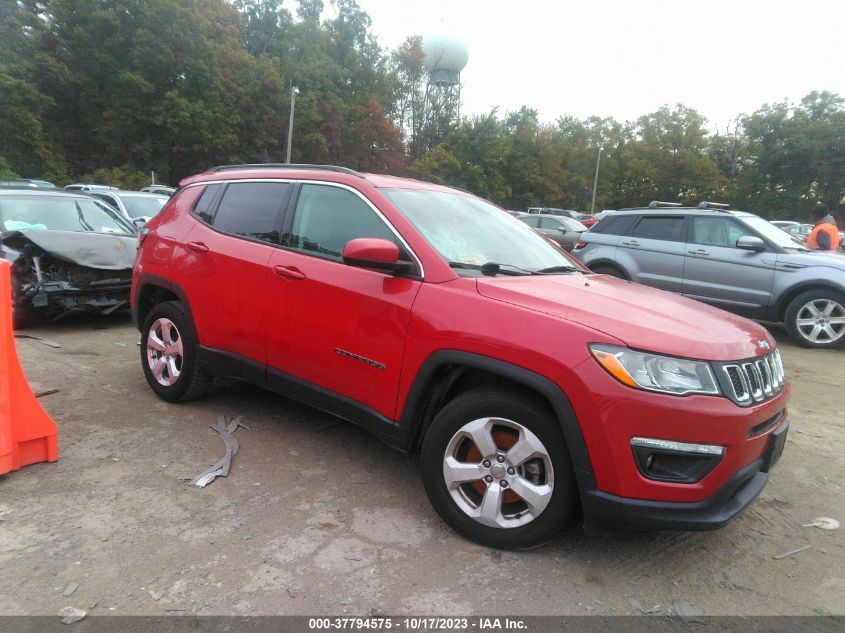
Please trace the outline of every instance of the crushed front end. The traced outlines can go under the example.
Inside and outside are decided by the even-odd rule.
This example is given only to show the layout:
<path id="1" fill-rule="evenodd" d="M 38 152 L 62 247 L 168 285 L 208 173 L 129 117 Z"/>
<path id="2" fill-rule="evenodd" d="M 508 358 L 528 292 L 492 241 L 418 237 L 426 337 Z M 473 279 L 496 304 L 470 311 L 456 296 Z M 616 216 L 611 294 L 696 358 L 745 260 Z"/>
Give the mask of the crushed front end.
<path id="1" fill-rule="evenodd" d="M 85 235 L 92 238 L 102 237 L 106 240 L 88 240 L 88 244 L 77 246 L 75 255 L 62 249 L 47 250 L 43 234 L 48 232 L 42 232 L 33 241 L 32 236 L 21 233 L 3 236 L 3 257 L 13 263 L 13 298 L 16 322 L 23 325 L 34 320 L 47 319 L 58 320 L 76 313 L 95 313 L 107 315 L 129 306 L 132 273 L 131 258 L 134 254 L 134 240 L 110 235 Z"/>

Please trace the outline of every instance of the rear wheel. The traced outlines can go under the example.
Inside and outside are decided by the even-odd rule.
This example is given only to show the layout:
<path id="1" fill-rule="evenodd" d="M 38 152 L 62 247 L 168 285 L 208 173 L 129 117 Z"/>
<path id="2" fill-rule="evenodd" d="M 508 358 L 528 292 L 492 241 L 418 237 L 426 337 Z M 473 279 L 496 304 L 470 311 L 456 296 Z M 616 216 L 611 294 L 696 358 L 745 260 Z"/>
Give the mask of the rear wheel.
<path id="1" fill-rule="evenodd" d="M 628 280 L 628 277 L 619 269 L 613 266 L 603 265 L 598 266 L 589 268 L 595 273 L 598 274 L 602 274 L 619 278 L 624 280 Z"/>
<path id="2" fill-rule="evenodd" d="M 806 292 L 793 299 L 785 313 L 784 322 L 790 337 L 799 345 L 810 348 L 830 348 L 845 345 L 845 296 L 832 290 L 820 289 Z"/>
<path id="3" fill-rule="evenodd" d="M 544 409 L 523 396 L 489 389 L 477 389 L 461 395 L 450 402 L 437 414 L 426 434 L 422 452 L 424 484 L 432 504 L 444 521 L 465 537 L 480 544 L 505 549 L 525 549 L 539 546 L 553 538 L 574 520 L 577 507 L 577 490 L 570 460 L 561 432 L 556 422 Z"/>
<path id="4" fill-rule="evenodd" d="M 169 402 L 184 401 L 201 396 L 207 390 L 212 378 L 198 367 L 197 342 L 193 339 L 184 310 L 178 303 L 170 301 L 158 304 L 149 312 L 142 330 L 141 348 L 141 360 L 145 376 L 151 388 L 160 397 Z"/>

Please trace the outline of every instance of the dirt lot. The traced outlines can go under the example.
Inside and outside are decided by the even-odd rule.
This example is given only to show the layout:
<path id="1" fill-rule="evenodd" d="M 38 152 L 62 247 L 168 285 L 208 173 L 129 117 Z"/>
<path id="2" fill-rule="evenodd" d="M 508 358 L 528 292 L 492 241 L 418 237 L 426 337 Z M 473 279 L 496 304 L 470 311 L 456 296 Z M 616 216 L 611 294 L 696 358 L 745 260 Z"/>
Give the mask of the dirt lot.
<path id="1" fill-rule="evenodd" d="M 58 463 L 32 466 L 0 478 L 0 614 L 56 614 L 61 607 L 74 606 L 95 614 L 551 614 L 845 614 L 845 527 L 832 532 L 802 525 L 821 515 L 845 521 L 843 497 L 845 430 L 845 351 L 810 351 L 791 346 L 782 330 L 775 330 L 794 389 L 787 450 L 760 498 L 746 514 L 723 530 L 707 533 L 619 534 L 596 539 L 574 530 L 548 546 L 528 553 L 495 552 L 463 540 L 444 526 L 429 505 L 420 480 L 418 457 L 396 453 L 356 427 L 235 380 L 217 383 L 213 395 L 182 406 L 159 401 L 145 384 L 138 360 L 138 335 L 126 316 L 108 321 L 77 320 L 30 331 L 61 343 L 59 350 L 35 340 L 18 339 L 19 352 L 29 379 L 61 390 L 41 400 L 59 424 L 61 457 Z M 229 477 L 200 490 L 186 481 L 222 456 L 223 442 L 208 426 L 219 414 L 241 414 L 251 430 L 237 430 L 241 448 Z M 774 556 L 806 545 L 811 548 L 775 561 Z M 80 585 L 69 598 L 62 595 L 71 582 Z"/>

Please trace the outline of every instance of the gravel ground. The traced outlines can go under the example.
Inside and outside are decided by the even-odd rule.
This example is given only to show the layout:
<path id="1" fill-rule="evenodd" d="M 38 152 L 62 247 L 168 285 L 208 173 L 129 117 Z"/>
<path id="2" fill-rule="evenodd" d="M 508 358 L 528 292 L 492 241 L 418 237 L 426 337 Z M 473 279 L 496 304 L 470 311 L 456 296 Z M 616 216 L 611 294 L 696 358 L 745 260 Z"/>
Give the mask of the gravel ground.
<path id="1" fill-rule="evenodd" d="M 33 339 L 17 339 L 20 358 L 30 380 L 60 390 L 40 400 L 59 425 L 61 458 L 56 464 L 38 464 L 0 478 L 0 615 L 35 614 L 55 616 L 61 607 L 74 606 L 94 615 L 247 614 L 428 614 L 449 615 L 664 614 L 701 615 L 845 614 L 845 528 L 833 531 L 801 526 L 822 515 L 845 522 L 843 498 L 845 426 L 842 415 L 845 351 L 813 351 L 794 347 L 779 328 L 775 330 L 794 389 L 787 449 L 760 498 L 743 516 L 721 531 L 705 533 L 642 533 L 589 537 L 574 529 L 549 545 L 531 552 L 500 552 L 474 545 L 451 532 L 429 507 L 420 478 L 418 457 L 396 453 L 362 430 L 312 409 L 236 381 L 219 381 L 208 398 L 176 406 L 159 401 L 146 385 L 138 360 L 138 334 L 125 315 L 108 320 L 77 319 L 27 332 L 60 342 L 58 350 Z M 241 446 L 229 476 L 199 490 L 187 481 L 221 457 L 224 443 L 208 426 L 222 414 L 239 414 L 250 428 L 235 432 Z M 811 547 L 780 560 L 773 557 L 807 545 Z"/>

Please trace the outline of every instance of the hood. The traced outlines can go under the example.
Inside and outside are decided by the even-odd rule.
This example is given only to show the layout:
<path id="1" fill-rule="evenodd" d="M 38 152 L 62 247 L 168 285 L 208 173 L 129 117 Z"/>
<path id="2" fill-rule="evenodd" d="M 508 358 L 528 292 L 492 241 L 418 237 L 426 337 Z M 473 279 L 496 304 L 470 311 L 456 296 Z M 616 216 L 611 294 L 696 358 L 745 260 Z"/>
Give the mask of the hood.
<path id="1" fill-rule="evenodd" d="M 477 291 L 484 296 L 548 314 L 597 330 L 622 341 L 631 348 L 676 356 L 708 360 L 737 360 L 762 355 L 775 348 L 775 342 L 765 329 L 749 320 L 678 295 L 604 275 L 561 275 L 478 278 Z"/>
<path id="2" fill-rule="evenodd" d="M 23 250 L 23 237 L 56 258 L 85 267 L 113 270 L 132 269 L 137 248 L 137 237 L 105 233 L 41 230 L 23 230 L 15 233 L 6 234 L 3 239 L 12 249 Z"/>

